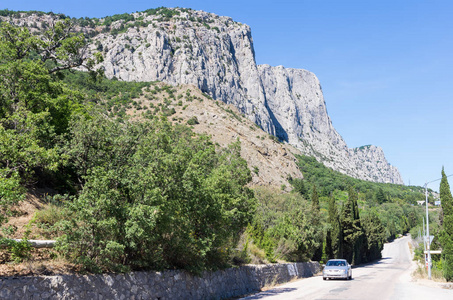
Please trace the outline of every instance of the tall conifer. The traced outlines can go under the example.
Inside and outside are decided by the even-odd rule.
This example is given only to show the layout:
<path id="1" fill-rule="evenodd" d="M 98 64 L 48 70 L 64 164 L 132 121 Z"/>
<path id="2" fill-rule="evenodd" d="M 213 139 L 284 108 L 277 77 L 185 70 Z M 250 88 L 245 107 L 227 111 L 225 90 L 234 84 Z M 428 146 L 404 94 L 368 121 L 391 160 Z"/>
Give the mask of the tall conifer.
<path id="1" fill-rule="evenodd" d="M 363 249 L 364 257 L 365 261 L 371 261 L 376 259 L 381 258 L 381 253 L 385 239 L 385 229 L 382 224 L 375 210 L 371 210 L 362 220 L 362 227 L 365 234 L 365 243 Z"/>
<path id="2" fill-rule="evenodd" d="M 377 192 L 376 193 L 376 199 L 379 204 L 381 204 L 385 202 L 387 201 L 385 200 L 387 200 L 384 192 L 382 188 L 379 188 Z"/>
<path id="3" fill-rule="evenodd" d="M 333 251 L 332 240 L 332 228 L 328 228 L 326 232 L 325 249 L 326 257 L 327 259 L 331 259 L 335 258 Z"/>
<path id="4" fill-rule="evenodd" d="M 442 261 L 443 275 L 447 281 L 453 281 L 453 200 L 449 184 L 443 168 L 442 169 L 442 177 L 440 185 L 440 194 L 441 204 L 443 212 L 443 226 L 442 230 L 440 234 L 440 240 L 442 248 Z"/>
<path id="5" fill-rule="evenodd" d="M 315 184 L 314 186 L 313 184 L 312 197 L 311 195 L 312 205 L 312 210 L 314 214 L 317 214 L 320 218 L 320 210 L 319 199 Z M 313 261 L 319 261 L 322 259 L 323 249 L 323 245 L 321 242 L 321 245 L 316 249 L 312 258 Z M 316 225 L 320 223 L 320 220 L 321 219 L 317 218 L 313 221 L 317 224 Z M 323 240 L 324 239 L 320 240 L 323 241 Z"/>
<path id="6" fill-rule="evenodd" d="M 319 197 L 316 189 L 316 185 L 313 185 L 312 196 L 311 195 L 312 207 L 313 209 L 319 211 L 320 209 L 319 201 Z"/>
<path id="7" fill-rule="evenodd" d="M 335 204 L 335 200 L 332 195 L 329 199 L 328 214 L 328 218 L 329 228 L 326 235 L 326 254 L 329 259 L 334 258 L 342 258 L 343 253 L 342 252 L 342 240 L 340 224 L 339 216 L 337 208 Z"/>
<path id="8" fill-rule="evenodd" d="M 345 259 L 354 264 L 359 264 L 362 260 L 361 249 L 364 243 L 364 234 L 360 222 L 357 200 L 357 194 L 351 185 L 348 192 L 349 196 L 343 210 L 342 217 L 343 244 L 344 256 Z"/>

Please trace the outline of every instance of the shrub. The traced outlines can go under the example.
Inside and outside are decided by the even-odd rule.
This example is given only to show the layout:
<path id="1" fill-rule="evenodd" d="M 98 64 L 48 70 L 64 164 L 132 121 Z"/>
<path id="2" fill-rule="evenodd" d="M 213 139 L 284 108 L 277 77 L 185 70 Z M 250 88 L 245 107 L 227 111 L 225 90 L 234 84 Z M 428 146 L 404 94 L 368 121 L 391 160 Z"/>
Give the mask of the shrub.
<path id="1" fill-rule="evenodd" d="M 34 217 L 34 221 L 37 226 L 38 227 L 44 230 L 43 235 L 47 237 L 47 238 L 56 237 L 61 233 L 58 227 L 54 225 L 63 220 L 69 220 L 71 217 L 71 213 L 61 205 L 49 204 L 43 209 L 36 212 Z"/>
<path id="2" fill-rule="evenodd" d="M 181 268 L 196 272 L 226 266 L 231 250 L 235 248 L 240 231 L 250 222 L 254 207 L 253 193 L 245 186 L 252 178 L 244 160 L 240 158 L 240 145 L 236 143 L 217 152 L 211 141 L 205 136 L 195 136 L 187 127 L 173 126 L 165 121 L 156 121 L 144 123 L 122 123 L 106 120 L 99 116 L 91 119 L 82 119 L 73 128 L 70 149 L 72 166 L 82 177 L 83 189 L 78 197 L 67 204 L 75 216 L 70 220 L 63 220 L 58 225 L 66 232 L 59 240 L 58 250 L 74 262 L 82 264 L 91 271 L 113 271 L 122 272 L 131 269 L 148 269 Z M 89 160 L 78 160 L 83 155 L 88 155 Z"/>
<path id="3" fill-rule="evenodd" d="M 267 259 L 272 262 L 279 260 L 296 261 L 307 261 L 313 256 L 314 252 L 322 243 L 322 228 L 321 215 L 316 211 L 311 211 L 311 205 L 299 195 L 295 193 L 289 194 L 282 194 L 280 191 L 263 188 L 259 188 L 255 190 L 255 194 L 259 202 L 256 213 L 252 222 L 247 228 L 247 231 L 253 240 L 253 244 L 264 251 Z"/>
<path id="4" fill-rule="evenodd" d="M 253 171 L 257 176 L 259 173 L 259 168 L 256 166 L 253 167 Z"/>
<path id="5" fill-rule="evenodd" d="M 187 123 L 189 125 L 194 125 L 199 124 L 199 122 L 196 116 L 194 116 L 188 120 Z"/>
<path id="6" fill-rule="evenodd" d="M 22 240 L 18 242 L 11 240 L 10 241 L 8 247 L 9 250 L 11 254 L 11 258 L 12 258 L 14 262 L 21 262 L 27 259 L 31 256 L 31 246 L 29 242 L 25 239 Z"/>

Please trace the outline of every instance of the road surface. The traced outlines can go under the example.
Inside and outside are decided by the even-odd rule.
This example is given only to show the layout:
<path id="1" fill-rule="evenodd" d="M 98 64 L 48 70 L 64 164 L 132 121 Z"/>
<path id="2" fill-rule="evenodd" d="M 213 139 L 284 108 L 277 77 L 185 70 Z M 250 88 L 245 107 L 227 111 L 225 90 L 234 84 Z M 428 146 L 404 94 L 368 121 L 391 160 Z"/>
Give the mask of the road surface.
<path id="1" fill-rule="evenodd" d="M 265 299 L 279 300 L 296 299 L 314 299 L 318 300 L 331 299 L 355 299 L 360 300 L 364 299 L 369 300 L 375 299 L 383 300 L 387 299 L 392 300 L 445 300 L 453 300 L 453 290 L 444 289 L 433 286 L 421 285 L 413 282 L 410 275 L 414 266 L 408 244 L 411 237 L 402 237 L 391 243 L 385 244 L 382 254 L 382 259 L 375 263 L 362 266 L 353 269 L 353 278 L 351 281 L 339 280 L 331 280 L 323 281 L 322 276 L 316 276 L 311 278 L 303 279 L 279 286 L 263 292 L 243 298 L 248 300 Z"/>

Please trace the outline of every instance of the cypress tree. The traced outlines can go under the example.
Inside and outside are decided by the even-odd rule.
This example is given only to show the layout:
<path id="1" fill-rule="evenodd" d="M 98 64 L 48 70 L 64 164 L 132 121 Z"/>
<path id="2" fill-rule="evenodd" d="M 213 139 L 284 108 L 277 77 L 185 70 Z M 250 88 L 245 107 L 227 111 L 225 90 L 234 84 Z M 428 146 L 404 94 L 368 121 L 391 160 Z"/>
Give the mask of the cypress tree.
<path id="1" fill-rule="evenodd" d="M 337 258 L 341 258 L 343 254 L 342 251 L 342 238 L 341 233 L 339 216 L 337 208 L 335 204 L 335 199 L 331 196 L 328 203 L 328 221 L 329 227 L 326 234 L 326 254 L 328 259 Z"/>
<path id="2" fill-rule="evenodd" d="M 362 225 L 365 233 L 366 249 L 364 246 L 365 261 L 371 261 L 376 259 L 381 258 L 381 253 L 385 239 L 385 229 L 382 224 L 376 212 L 377 211 L 371 211 L 363 220 Z"/>
<path id="3" fill-rule="evenodd" d="M 453 281 L 453 200 L 449 184 L 443 168 L 442 169 L 442 177 L 440 185 L 440 194 L 441 204 L 443 212 L 443 227 L 440 234 L 440 240 L 442 248 L 442 261 L 443 275 L 447 281 Z"/>
<path id="4" fill-rule="evenodd" d="M 343 243 L 344 258 L 350 262 L 354 264 L 359 264 L 362 260 L 362 255 L 360 254 L 362 250 L 364 236 L 360 221 L 358 209 L 357 198 L 357 194 L 351 186 L 348 192 L 349 196 L 347 201 L 344 207 L 342 215 Z"/>
<path id="5" fill-rule="evenodd" d="M 376 193 L 376 199 L 379 204 L 381 204 L 387 201 L 386 196 L 382 188 L 381 189 L 380 187 Z"/>
<path id="6" fill-rule="evenodd" d="M 333 250 L 332 241 L 332 230 L 330 227 L 326 232 L 325 249 L 326 257 L 327 259 L 331 259 L 335 258 Z"/>
<path id="7" fill-rule="evenodd" d="M 353 217 L 353 205 L 349 198 L 347 202 L 344 204 L 342 212 L 342 217 L 341 219 L 342 223 L 343 241 L 343 245 L 344 257 L 348 262 L 352 263 L 353 250 L 353 246 L 355 242 L 354 234 Z"/>
<path id="8" fill-rule="evenodd" d="M 334 202 L 332 195 L 329 199 L 328 206 L 328 224 L 329 226 L 326 232 L 326 243 L 325 250 L 327 258 L 327 259 L 331 259 L 335 257 L 334 255 L 332 235 L 333 228 L 332 221 L 333 216 L 334 212 L 332 207 L 334 204 L 332 206 L 332 202 Z"/>
<path id="9" fill-rule="evenodd" d="M 313 185 L 312 196 L 311 195 L 313 213 L 318 214 L 316 215 L 320 216 L 320 210 L 319 199 L 315 185 Z M 315 251 L 312 258 L 313 261 L 319 261 L 322 259 L 323 249 L 323 245 L 321 242 L 321 244 Z M 317 224 L 313 224 L 315 225 L 319 224 L 320 222 L 319 218 L 313 221 L 317 223 Z M 320 240 L 323 241 L 323 238 Z"/>
<path id="10" fill-rule="evenodd" d="M 364 258 L 365 254 L 364 250 L 366 245 L 366 236 L 364 233 L 361 222 L 359 213 L 358 200 L 358 195 L 351 187 L 350 192 L 352 193 L 350 197 L 351 197 L 353 202 L 354 218 L 354 226 L 356 230 L 357 238 L 354 245 L 354 251 L 353 262 L 354 264 L 358 264 L 362 262 Z"/>
<path id="11" fill-rule="evenodd" d="M 304 180 L 302 179 L 296 178 L 291 181 L 291 183 L 296 191 L 301 195 L 305 198 L 304 199 L 308 200 L 308 192 L 306 186 L 305 188 Z"/>
<path id="12" fill-rule="evenodd" d="M 317 211 L 321 210 L 320 209 L 319 200 L 318 194 L 316 189 L 316 185 L 313 185 L 312 196 L 311 194 L 312 208 Z"/>

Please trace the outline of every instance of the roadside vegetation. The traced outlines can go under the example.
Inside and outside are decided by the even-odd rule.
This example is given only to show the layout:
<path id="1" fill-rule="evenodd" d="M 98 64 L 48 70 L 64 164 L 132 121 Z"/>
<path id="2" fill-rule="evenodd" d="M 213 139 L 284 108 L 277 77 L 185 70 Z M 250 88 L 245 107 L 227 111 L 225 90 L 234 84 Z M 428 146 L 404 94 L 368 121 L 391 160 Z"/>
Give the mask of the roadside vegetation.
<path id="1" fill-rule="evenodd" d="M 331 258 L 346 258 L 352 265 L 372 261 L 381 257 L 381 252 L 384 243 L 408 232 L 422 222 L 423 210 L 415 205 L 416 200 L 424 198 L 420 187 L 406 187 L 397 185 L 376 183 L 355 179 L 330 169 L 310 157 L 298 156 L 300 166 L 304 176 L 304 180 L 295 178 L 290 179 L 294 189 L 290 194 L 283 194 L 263 188 L 254 190 L 259 203 L 252 223 L 248 227 L 246 232 L 250 241 L 263 250 L 260 259 L 272 262 L 283 260 L 288 261 L 320 260 L 325 261 Z"/>
<path id="2" fill-rule="evenodd" d="M 430 231 L 430 235 L 434 237 L 430 246 L 430 250 L 441 250 L 441 254 L 431 254 L 432 266 L 432 278 L 436 280 L 445 280 L 451 282 L 453 281 L 453 257 L 452 253 L 453 219 L 451 216 L 453 215 L 453 199 L 448 181 L 444 169 L 441 172 L 440 193 L 441 207 L 437 209 L 429 209 Z M 424 255 L 425 247 L 423 243 L 423 228 L 421 224 L 411 230 L 411 234 L 419 246 L 414 248 L 414 259 L 420 262 L 421 266 L 425 264 L 425 259 Z M 426 278 L 428 277 L 426 266 L 422 266 L 417 270 L 416 275 Z"/>

